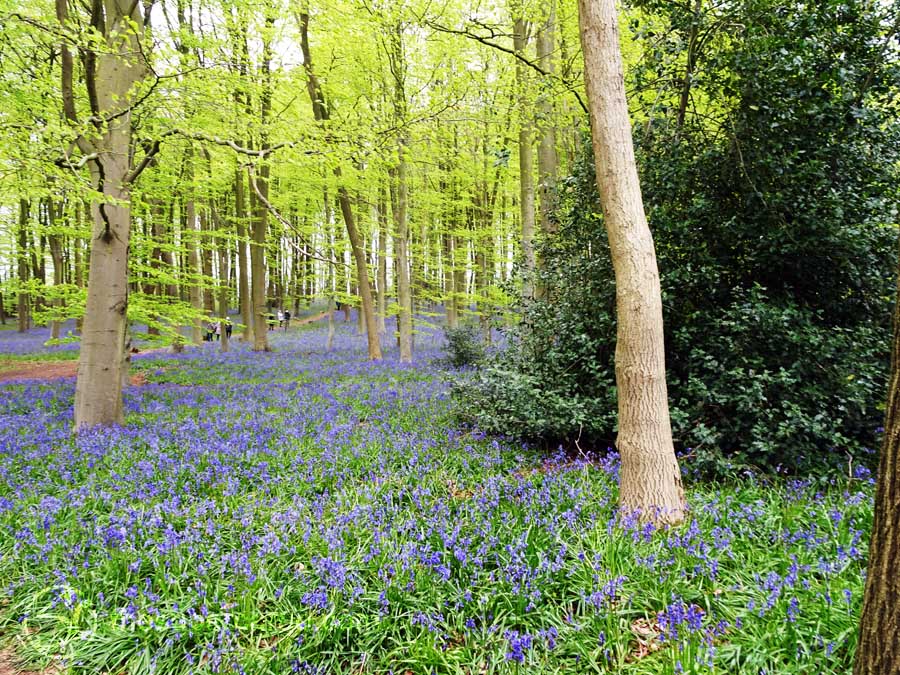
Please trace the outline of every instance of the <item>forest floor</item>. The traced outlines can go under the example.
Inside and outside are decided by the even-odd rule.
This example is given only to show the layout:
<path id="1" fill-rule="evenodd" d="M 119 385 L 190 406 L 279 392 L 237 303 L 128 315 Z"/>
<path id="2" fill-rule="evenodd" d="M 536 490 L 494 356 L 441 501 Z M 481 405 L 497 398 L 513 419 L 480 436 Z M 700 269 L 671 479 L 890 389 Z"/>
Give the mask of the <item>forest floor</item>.
<path id="1" fill-rule="evenodd" d="M 392 344 L 382 362 L 369 362 L 355 322 L 338 320 L 333 350 L 327 353 L 324 325 L 309 325 L 270 333 L 273 353 L 254 353 L 236 339 L 227 354 L 211 343 L 175 355 L 164 351 L 136 356 L 132 367 L 143 383 L 125 390 L 126 426 L 72 435 L 73 378 L 0 383 L 0 649 L 0 675 L 22 666 L 38 673 L 145 675 L 212 673 L 350 675 L 621 673 L 627 675 L 690 673 L 844 674 L 850 670 L 863 581 L 866 532 L 871 524 L 871 482 L 823 478 L 781 483 L 752 478 L 729 485 L 688 484 L 690 516 L 682 527 L 658 529 L 616 514 L 618 457 L 605 449 L 579 460 L 457 426 L 452 416 L 451 381 L 464 376 L 441 366 L 443 336 L 420 320 L 414 364 L 400 364 Z M 44 346 L 40 329 L 30 336 L 0 333 L 0 352 L 19 361 L 65 357 Z"/>

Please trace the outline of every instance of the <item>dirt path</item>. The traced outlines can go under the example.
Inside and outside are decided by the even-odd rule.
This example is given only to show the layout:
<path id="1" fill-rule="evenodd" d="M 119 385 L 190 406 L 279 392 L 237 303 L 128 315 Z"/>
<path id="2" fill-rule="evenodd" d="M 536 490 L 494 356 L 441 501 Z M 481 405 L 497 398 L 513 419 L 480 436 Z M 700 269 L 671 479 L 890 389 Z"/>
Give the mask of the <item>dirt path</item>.
<path id="1" fill-rule="evenodd" d="M 0 355 L 0 383 L 16 380 L 37 380 L 46 381 L 74 377 L 77 373 L 77 360 L 65 361 L 37 361 L 31 362 L 4 361 Z M 324 312 L 291 322 L 292 326 L 300 326 L 315 322 L 328 317 L 329 311 Z M 135 386 L 145 385 L 147 381 L 143 374 L 139 373 L 131 376 L 130 383 Z M 163 347 L 138 351 L 135 356 L 169 351 L 169 347 Z M 0 669 L 0 675 L 4 675 L 2 669 Z"/>
<path id="2" fill-rule="evenodd" d="M 0 383 L 15 380 L 39 380 L 46 381 L 72 377 L 76 376 L 78 363 L 76 359 L 63 361 L 40 361 L 36 359 L 34 362 L 4 361 L 0 355 Z M 130 384 L 137 386 L 146 385 L 146 378 L 141 372 L 130 376 Z M 144 355 L 161 352 L 169 352 L 168 347 L 137 351 L 133 356 Z"/>
<path id="3" fill-rule="evenodd" d="M 296 323 L 292 318 L 291 325 L 305 325 L 322 319 L 327 317 L 329 313 L 328 311 L 324 311 L 319 314 L 304 318 L 296 321 Z"/>
<path id="4" fill-rule="evenodd" d="M 2 649 L 0 652 L 0 675 L 54 675 L 60 672 L 58 669 L 52 666 L 42 671 L 22 670 L 17 664 L 14 653 L 8 649 Z"/>

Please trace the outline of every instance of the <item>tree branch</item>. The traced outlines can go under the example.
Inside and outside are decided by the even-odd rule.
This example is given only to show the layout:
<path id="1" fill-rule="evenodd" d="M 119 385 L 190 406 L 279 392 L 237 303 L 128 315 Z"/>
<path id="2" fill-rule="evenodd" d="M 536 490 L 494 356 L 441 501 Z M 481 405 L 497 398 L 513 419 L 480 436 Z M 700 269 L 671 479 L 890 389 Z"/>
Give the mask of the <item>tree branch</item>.
<path id="1" fill-rule="evenodd" d="M 536 63 L 530 60 L 518 51 L 493 42 L 490 39 L 467 30 L 454 29 L 432 22 L 425 22 L 429 27 L 436 31 L 465 37 L 512 56 L 544 77 L 557 80 L 565 86 L 566 90 L 573 94 L 583 111 L 588 115 L 588 109 L 582 98 L 571 82 L 554 73 L 549 72 Z"/>

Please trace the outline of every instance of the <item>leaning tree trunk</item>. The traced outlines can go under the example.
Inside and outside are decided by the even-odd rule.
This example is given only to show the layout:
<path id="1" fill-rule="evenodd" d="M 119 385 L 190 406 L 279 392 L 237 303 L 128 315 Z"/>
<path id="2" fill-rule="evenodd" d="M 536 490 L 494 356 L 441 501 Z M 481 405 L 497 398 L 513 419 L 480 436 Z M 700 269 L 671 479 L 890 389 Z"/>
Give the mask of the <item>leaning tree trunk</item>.
<path id="1" fill-rule="evenodd" d="M 332 171 L 338 183 L 338 201 L 345 224 L 356 268 L 361 304 L 367 335 L 368 356 L 369 360 L 380 360 L 382 356 L 378 328 L 375 315 L 375 305 L 368 272 L 363 240 L 354 218 L 349 194 L 343 183 L 341 165 L 336 165 Z M 301 30 L 301 49 L 303 56 L 303 65 L 307 75 L 307 87 L 311 102 L 314 118 L 319 122 L 326 122 L 331 118 L 325 97 L 314 71 L 308 37 L 309 14 L 305 3 L 298 16 Z"/>
<path id="2" fill-rule="evenodd" d="M 884 435 L 880 457 L 869 552 L 869 558 L 858 642 L 853 675 L 883 675 L 900 673 L 900 613 L 897 608 L 900 597 L 900 291 L 894 313 L 894 335 L 892 353 L 892 370 L 887 402 Z"/>
<path id="3" fill-rule="evenodd" d="M 685 514 L 680 472 L 673 446 L 666 387 L 661 292 L 653 239 L 645 216 L 634 154 L 626 99 L 616 11 L 614 0 L 579 0 L 580 32 L 585 64 L 585 82 L 589 105 L 597 179 L 613 263 L 616 287 L 617 335 L 615 362 L 618 397 L 618 447 L 621 457 L 619 505 L 625 511 L 639 513 L 648 520 L 671 523 L 680 522 Z"/>

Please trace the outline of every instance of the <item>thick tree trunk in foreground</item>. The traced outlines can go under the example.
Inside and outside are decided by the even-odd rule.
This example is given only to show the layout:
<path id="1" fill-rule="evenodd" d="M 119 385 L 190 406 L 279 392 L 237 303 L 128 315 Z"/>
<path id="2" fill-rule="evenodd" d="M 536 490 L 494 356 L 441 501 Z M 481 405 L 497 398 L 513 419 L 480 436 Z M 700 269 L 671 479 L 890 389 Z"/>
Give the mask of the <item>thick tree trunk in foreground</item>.
<path id="1" fill-rule="evenodd" d="M 91 240 L 87 298 L 78 366 L 74 408 L 75 430 L 101 425 L 122 424 L 124 420 L 122 385 L 127 372 L 128 261 L 131 221 L 130 188 L 142 168 L 132 167 L 131 138 L 131 98 L 134 94 L 134 85 L 147 75 L 140 43 L 144 22 L 141 3 L 125 0 L 92 3 L 92 25 L 100 28 L 105 41 L 102 49 L 87 54 L 84 59 L 93 115 L 107 120 L 91 141 L 80 135 L 76 142 L 83 153 L 96 155 L 89 163 L 94 187 L 102 196 L 92 204 L 93 225 Z M 77 121 L 73 92 L 73 61 L 67 46 L 61 48 L 62 94 L 66 119 L 74 125 Z M 66 0 L 56 0 L 57 17 L 62 26 L 68 23 Z"/>
<path id="2" fill-rule="evenodd" d="M 580 31 L 585 63 L 585 81 L 590 113 L 597 179 L 615 274 L 617 315 L 616 378 L 618 393 L 618 447 L 621 457 L 619 505 L 626 512 L 638 511 L 648 520 L 672 523 L 680 522 L 685 514 L 680 472 L 673 446 L 666 388 L 661 291 L 654 245 L 644 212 L 634 154 L 626 100 L 616 12 L 614 0 L 579 0 Z"/>
<path id="3" fill-rule="evenodd" d="M 866 582 L 854 671 L 854 675 L 883 675 L 900 673 L 900 567 L 900 293 L 894 315 L 894 336 L 892 352 L 892 369 L 887 401 L 883 443 L 880 457 Z"/>

